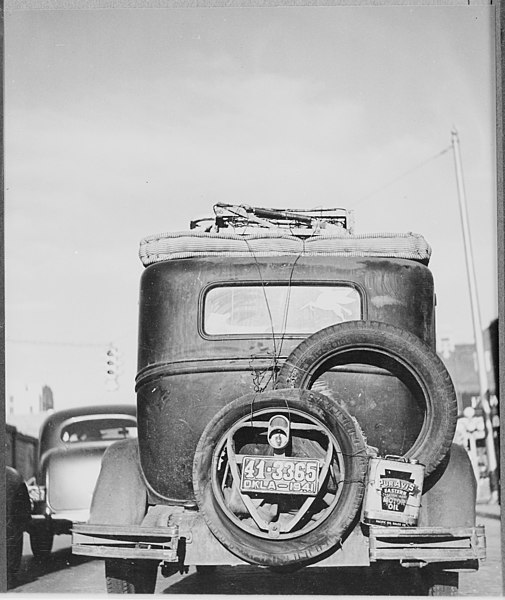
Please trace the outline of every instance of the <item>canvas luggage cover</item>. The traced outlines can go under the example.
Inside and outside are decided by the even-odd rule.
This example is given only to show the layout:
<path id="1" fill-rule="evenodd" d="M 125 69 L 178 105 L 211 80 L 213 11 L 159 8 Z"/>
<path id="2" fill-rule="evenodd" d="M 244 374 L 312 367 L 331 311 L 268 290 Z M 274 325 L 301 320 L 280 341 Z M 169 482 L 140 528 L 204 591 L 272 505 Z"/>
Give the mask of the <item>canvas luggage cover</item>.
<path id="1" fill-rule="evenodd" d="M 144 266 L 167 260 L 203 257 L 257 257 L 297 255 L 306 256 L 369 257 L 384 258 L 402 258 L 417 261 L 427 265 L 431 254 L 431 248 L 422 235 L 414 233 L 380 233 L 350 234 L 346 231 L 335 233 L 322 233 L 304 238 L 285 232 L 266 230 L 249 234 L 240 234 L 228 232 L 215 233 L 200 231 L 191 231 L 164 233 L 148 236 L 141 241 L 139 255 Z"/>

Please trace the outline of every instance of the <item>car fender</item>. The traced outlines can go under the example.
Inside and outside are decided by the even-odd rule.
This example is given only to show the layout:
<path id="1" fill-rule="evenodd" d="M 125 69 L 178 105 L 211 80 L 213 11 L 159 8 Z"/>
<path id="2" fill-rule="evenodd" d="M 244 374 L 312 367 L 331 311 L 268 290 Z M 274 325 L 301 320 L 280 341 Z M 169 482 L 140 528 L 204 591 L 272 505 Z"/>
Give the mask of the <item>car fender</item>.
<path id="1" fill-rule="evenodd" d="M 147 491 L 141 471 L 138 456 L 138 444 L 136 439 L 128 439 L 119 441 L 109 446 L 103 456 L 99 475 L 92 498 L 89 523 L 116 525 L 135 525 L 141 523 L 147 511 Z"/>
<path id="2" fill-rule="evenodd" d="M 439 526 L 447 528 L 458 527 L 473 527 L 475 523 L 475 509 L 477 485 L 470 459 L 466 450 L 462 446 L 452 443 L 448 457 L 426 482 L 426 491 L 423 495 L 419 519 L 419 526 L 435 527 Z"/>

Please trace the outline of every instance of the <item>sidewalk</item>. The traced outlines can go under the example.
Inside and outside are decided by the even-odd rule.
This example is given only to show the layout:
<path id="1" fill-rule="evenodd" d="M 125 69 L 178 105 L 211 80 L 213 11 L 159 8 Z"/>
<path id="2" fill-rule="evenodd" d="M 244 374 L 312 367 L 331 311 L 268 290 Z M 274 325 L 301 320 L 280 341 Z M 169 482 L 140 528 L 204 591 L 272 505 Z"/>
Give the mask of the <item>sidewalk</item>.
<path id="1" fill-rule="evenodd" d="M 491 495 L 489 487 L 489 481 L 486 477 L 479 481 L 477 496 L 476 515 L 480 517 L 499 519 L 501 518 L 501 508 L 499 503 L 490 501 Z"/>

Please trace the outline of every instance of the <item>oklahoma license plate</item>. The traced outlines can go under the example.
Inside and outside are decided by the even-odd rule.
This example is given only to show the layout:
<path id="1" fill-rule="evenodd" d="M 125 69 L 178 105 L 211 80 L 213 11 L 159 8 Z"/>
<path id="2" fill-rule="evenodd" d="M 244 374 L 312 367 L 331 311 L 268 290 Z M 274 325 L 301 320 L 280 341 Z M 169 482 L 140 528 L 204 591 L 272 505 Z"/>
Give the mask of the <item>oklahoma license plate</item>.
<path id="1" fill-rule="evenodd" d="M 318 492 L 319 469 L 319 461 L 314 459 L 289 458 L 285 457 L 244 456 L 242 462 L 241 485 L 241 492 L 250 493 L 261 493 L 314 495 Z"/>

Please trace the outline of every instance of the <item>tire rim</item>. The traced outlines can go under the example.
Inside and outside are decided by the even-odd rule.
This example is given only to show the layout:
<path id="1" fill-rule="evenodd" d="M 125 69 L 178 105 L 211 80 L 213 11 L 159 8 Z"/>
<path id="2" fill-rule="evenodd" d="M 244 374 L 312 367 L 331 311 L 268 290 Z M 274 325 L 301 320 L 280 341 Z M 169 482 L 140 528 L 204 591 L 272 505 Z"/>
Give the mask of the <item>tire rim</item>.
<path id="1" fill-rule="evenodd" d="M 243 416 L 218 440 L 213 454 L 211 475 L 213 494 L 222 512 L 227 518 L 244 531 L 256 537 L 271 540 L 284 540 L 299 537 L 320 526 L 334 510 L 344 488 L 346 471 L 342 449 L 335 436 L 319 419 L 302 411 L 284 407 L 265 408 Z M 316 459 L 319 463 L 318 484 L 317 491 L 310 495 L 292 492 L 286 494 L 262 492 L 244 492 L 239 489 L 245 456 L 277 458 L 273 450 L 268 444 L 266 434 L 270 417 L 281 414 L 289 419 L 291 428 L 291 442 L 282 458 Z"/>

